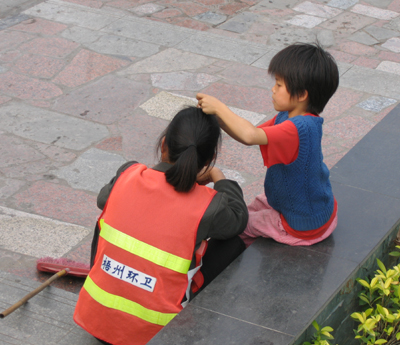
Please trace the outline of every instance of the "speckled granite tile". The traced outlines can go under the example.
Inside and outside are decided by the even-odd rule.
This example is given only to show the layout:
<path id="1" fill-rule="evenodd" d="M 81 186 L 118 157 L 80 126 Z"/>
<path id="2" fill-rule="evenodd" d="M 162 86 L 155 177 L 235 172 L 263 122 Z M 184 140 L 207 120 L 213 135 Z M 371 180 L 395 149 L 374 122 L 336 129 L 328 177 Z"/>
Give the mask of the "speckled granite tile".
<path id="1" fill-rule="evenodd" d="M 313 28 L 321 23 L 327 19 L 325 19 L 321 18 L 304 14 L 300 15 L 295 15 L 292 19 L 285 21 L 288 23 L 292 25 L 304 27 L 309 29 Z"/>
<path id="2" fill-rule="evenodd" d="M 69 114 L 82 119 L 82 118 L 106 124 L 111 124 L 128 115 L 149 97 L 149 85 L 110 75 L 102 78 L 79 89 L 73 91 L 57 99 L 53 108 L 54 110 Z"/>
<path id="3" fill-rule="evenodd" d="M 120 137 L 116 137 L 108 138 L 96 145 L 96 148 L 107 151 L 118 152 L 122 151 L 122 137 L 118 136 Z"/>
<path id="4" fill-rule="evenodd" d="M 51 98 L 56 97 L 62 94 L 62 90 L 58 87 L 52 83 L 35 79 L 17 74 L 10 71 L 0 75 L 0 91 L 7 95 L 18 98 L 23 99 L 47 99 Z"/>
<path id="5" fill-rule="evenodd" d="M 120 155 L 111 153 L 94 148 L 93 147 L 79 156 L 72 164 L 63 167 L 53 172 L 55 176 L 61 179 L 65 179 L 72 188 L 77 189 L 90 191 L 96 193 L 98 193 L 103 186 L 108 183 L 115 174 L 116 170 L 127 161 Z"/>
<path id="6" fill-rule="evenodd" d="M 9 103 L 0 108 L 0 116 L 2 123 L 3 129 L 21 137 L 32 140 L 61 147 L 77 150 L 81 150 L 109 135 L 106 127 L 81 119 L 59 114 L 55 112 L 18 103 Z M 73 137 L 69 133 L 74 133 Z"/>
<path id="7" fill-rule="evenodd" d="M 386 72 L 393 73 L 399 75 L 400 75 L 400 63 L 389 61 L 383 61 L 375 68 L 378 70 L 380 70 Z"/>
<path id="8" fill-rule="evenodd" d="M 66 186 L 45 181 L 37 181 L 24 191 L 16 194 L 12 197 L 13 203 L 18 209 L 26 212 L 38 214 L 47 217 L 91 228 L 93 227 L 100 213 L 96 205 L 96 197 L 92 194 L 70 188 Z"/>
<path id="9" fill-rule="evenodd" d="M 271 100 L 271 91 L 259 88 L 251 87 L 245 87 L 226 84 L 217 82 L 203 90 L 202 93 L 209 94 L 220 99 L 220 100 L 228 105 L 243 109 L 246 109 L 255 112 L 262 113 L 266 113 L 274 109 Z"/>
<path id="10" fill-rule="evenodd" d="M 15 252 L 37 257 L 43 257 L 48 256 L 57 257 L 61 257 L 84 238 L 90 232 L 86 228 L 72 224 L 64 223 L 47 218 L 34 215 L 18 211 L 3 207 L 0 207 L 0 222 L 2 230 L 2 248 Z M 28 198 L 25 202 L 29 202 Z"/>
<path id="11" fill-rule="evenodd" d="M 334 17 L 338 15 L 342 12 L 340 9 L 320 4 L 316 4 L 309 1 L 304 1 L 292 8 L 296 11 L 298 12 L 302 12 L 308 15 L 323 18 L 330 18 Z"/>
<path id="12" fill-rule="evenodd" d="M 352 6 L 359 2 L 357 1 L 359 0 L 332 0 L 327 3 L 328 6 L 339 8 L 342 9 L 347 9 Z"/>
<path id="13" fill-rule="evenodd" d="M 210 58 L 173 48 L 169 48 L 157 54 L 132 64 L 132 65 L 117 74 L 124 75 L 122 76 L 139 73 L 159 73 L 176 72 L 186 70 L 195 70 L 210 65 L 217 60 Z"/>
<path id="14" fill-rule="evenodd" d="M 385 108 L 396 103 L 398 101 L 393 99 L 383 97 L 373 96 L 358 104 L 357 105 L 357 106 L 366 110 L 367 110 L 375 112 L 379 112 Z"/>
<path id="15" fill-rule="evenodd" d="M 0 34 L 0 51 L 7 49 L 12 49 L 16 47 L 22 43 L 27 41 L 35 37 L 27 33 L 14 31 L 1 31 Z"/>
<path id="16" fill-rule="evenodd" d="M 65 62 L 62 60 L 50 57 L 36 55 L 30 54 L 23 54 L 14 64 L 15 71 L 32 76 L 47 79 L 53 77 L 57 73 L 65 66 Z"/>
<path id="17" fill-rule="evenodd" d="M 351 10 L 353 12 L 364 15 L 379 19 L 388 20 L 396 18 L 399 14 L 399 13 L 392 11 L 379 8 L 372 6 L 368 6 L 360 4 L 356 4 Z"/>
<path id="18" fill-rule="evenodd" d="M 351 34 L 361 29 L 366 26 L 371 24 L 375 22 L 375 19 L 362 15 L 346 11 L 340 14 L 334 18 L 327 20 L 319 25 L 322 27 L 334 31 L 335 35 L 341 37 L 346 37 Z"/>
<path id="19" fill-rule="evenodd" d="M 113 58 L 83 49 L 77 54 L 71 62 L 53 81 L 56 83 L 62 84 L 71 87 L 75 87 L 81 85 L 99 77 L 114 71 L 119 68 L 128 64 L 128 62 L 120 59 Z"/>
<path id="20" fill-rule="evenodd" d="M 363 136 L 369 132 L 373 128 L 375 124 L 358 116 L 349 115 L 345 117 L 338 120 L 331 121 L 324 126 L 324 132 L 329 135 L 340 138 L 358 138 Z"/>
<path id="21" fill-rule="evenodd" d="M 202 89 L 206 87 L 210 84 L 219 80 L 221 78 L 203 73 L 193 73 L 182 71 L 180 72 L 175 72 L 159 74 L 152 74 L 151 77 L 152 85 L 159 88 L 169 90 L 190 90 L 197 91 Z"/>
<path id="22" fill-rule="evenodd" d="M 36 33 L 48 35 L 54 35 L 66 29 L 67 27 L 66 25 L 43 19 L 39 18 L 32 18 L 24 21 L 19 24 L 12 27 L 13 30 L 25 31 L 26 32 Z"/>
<path id="23" fill-rule="evenodd" d="M 155 13 L 165 9 L 165 6 L 160 5 L 156 3 L 149 3 L 141 5 L 140 5 L 132 9 L 130 9 L 130 11 L 140 16 L 142 16 Z"/>
<path id="24" fill-rule="evenodd" d="M 356 104 L 360 100 L 363 95 L 361 92 L 353 91 L 354 90 L 339 87 L 337 91 L 329 101 L 326 106 L 321 116 L 328 122 L 346 112 L 346 110 L 350 108 Z"/>
<path id="25" fill-rule="evenodd" d="M 68 55 L 75 50 L 80 45 L 75 42 L 72 42 L 63 38 L 55 37 L 39 37 L 29 42 L 25 43 L 18 48 L 26 53 L 37 53 L 39 50 L 42 55 L 61 58 Z"/>

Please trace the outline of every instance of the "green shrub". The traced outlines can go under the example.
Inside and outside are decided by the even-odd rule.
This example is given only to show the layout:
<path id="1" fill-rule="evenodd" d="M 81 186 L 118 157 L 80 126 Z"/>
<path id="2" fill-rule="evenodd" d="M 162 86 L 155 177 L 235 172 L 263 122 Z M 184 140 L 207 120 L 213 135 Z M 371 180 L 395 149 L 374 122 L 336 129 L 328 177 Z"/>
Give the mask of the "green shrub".
<path id="1" fill-rule="evenodd" d="M 333 329 L 332 328 L 328 326 L 324 327 L 321 329 L 317 322 L 313 321 L 312 325 L 313 325 L 316 330 L 316 331 L 313 336 L 312 341 L 313 342 L 305 342 L 301 345 L 330 345 L 332 344 L 328 341 L 334 339 L 332 335 L 329 333 L 333 331 Z"/>

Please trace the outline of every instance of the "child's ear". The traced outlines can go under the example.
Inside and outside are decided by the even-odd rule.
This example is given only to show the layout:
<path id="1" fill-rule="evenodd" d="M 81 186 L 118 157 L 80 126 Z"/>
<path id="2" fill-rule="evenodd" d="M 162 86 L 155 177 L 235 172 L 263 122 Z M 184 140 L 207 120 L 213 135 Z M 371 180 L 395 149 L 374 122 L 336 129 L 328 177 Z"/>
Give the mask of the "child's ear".
<path id="1" fill-rule="evenodd" d="M 308 99 L 308 91 L 306 90 L 305 89 L 302 95 L 298 97 L 298 101 L 301 102 L 307 101 Z"/>

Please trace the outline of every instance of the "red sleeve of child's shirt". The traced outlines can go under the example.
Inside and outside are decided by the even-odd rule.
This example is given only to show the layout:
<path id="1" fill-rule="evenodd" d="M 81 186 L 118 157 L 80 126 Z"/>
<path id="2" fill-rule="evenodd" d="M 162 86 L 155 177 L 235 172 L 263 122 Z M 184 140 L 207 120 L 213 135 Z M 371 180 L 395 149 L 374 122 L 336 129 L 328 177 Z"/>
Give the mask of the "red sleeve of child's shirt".
<path id="1" fill-rule="evenodd" d="M 295 161 L 298 155 L 299 143 L 299 139 L 296 126 L 290 121 L 285 121 L 278 125 L 274 125 L 276 117 L 266 122 L 258 127 L 264 130 L 268 139 L 268 145 L 259 145 L 265 166 L 270 167 L 273 165 L 282 163 L 287 165 Z"/>

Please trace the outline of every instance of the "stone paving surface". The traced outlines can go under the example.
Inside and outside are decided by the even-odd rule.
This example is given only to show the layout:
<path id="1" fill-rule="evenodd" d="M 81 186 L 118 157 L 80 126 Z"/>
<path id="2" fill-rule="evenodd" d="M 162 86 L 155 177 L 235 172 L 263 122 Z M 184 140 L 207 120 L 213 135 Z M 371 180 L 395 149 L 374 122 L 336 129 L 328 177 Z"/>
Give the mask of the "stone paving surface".
<path id="1" fill-rule="evenodd" d="M 158 136 L 171 118 L 182 106 L 195 103 L 194 97 L 199 90 L 217 96 L 239 114 L 256 125 L 276 115 L 271 100 L 272 80 L 267 72 L 269 62 L 276 52 L 291 43 L 319 41 L 335 57 L 340 69 L 340 87 L 322 114 L 325 120 L 323 146 L 324 160 L 330 168 L 335 164 L 400 101 L 400 0 L 317 0 L 309 1 L 287 0 L 203 0 L 191 1 L 169 0 L 48 0 L 44 1 L 2 1 L 0 8 L 0 127 L 0 220 L 3 224 L 0 246 L 0 270 L 33 280 L 43 281 L 48 275 L 36 272 L 35 259 L 46 255 L 68 257 L 77 261 L 88 262 L 92 229 L 99 212 L 96 206 L 96 194 L 124 161 L 135 159 L 152 166 L 157 160 L 155 146 Z M 217 163 L 227 175 L 241 183 L 247 203 L 262 191 L 265 169 L 257 147 L 244 147 L 225 135 L 221 153 Z M 77 293 L 82 284 L 82 279 L 64 278 L 56 286 Z"/>

